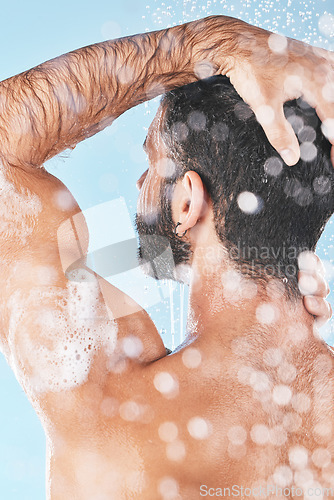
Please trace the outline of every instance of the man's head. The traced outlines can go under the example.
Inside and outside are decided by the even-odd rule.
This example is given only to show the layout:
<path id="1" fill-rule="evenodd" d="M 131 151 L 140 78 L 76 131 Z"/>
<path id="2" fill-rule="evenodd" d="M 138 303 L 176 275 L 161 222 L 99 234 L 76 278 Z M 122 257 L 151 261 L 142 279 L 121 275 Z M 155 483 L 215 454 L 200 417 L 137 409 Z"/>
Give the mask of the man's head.
<path id="1" fill-rule="evenodd" d="M 330 161 L 330 145 L 321 132 L 320 121 L 313 110 L 302 101 L 287 103 L 285 113 L 296 132 L 301 146 L 301 160 L 294 167 L 288 167 L 269 143 L 261 127 L 249 107 L 243 102 L 227 79 L 219 76 L 179 88 L 164 96 L 156 124 L 160 134 L 150 139 L 159 142 L 159 156 L 155 164 L 162 163 L 160 183 L 156 205 L 158 218 L 148 222 L 152 233 L 158 221 L 158 234 L 168 236 L 178 252 L 176 263 L 190 261 L 193 249 L 188 243 L 172 233 L 176 221 L 172 217 L 172 199 L 175 185 L 189 172 L 196 172 L 201 179 L 211 202 L 216 233 L 230 260 L 241 272 L 255 279 L 267 279 L 274 277 L 285 280 L 289 292 L 297 292 L 297 257 L 302 250 L 314 250 L 326 222 L 334 211 L 334 171 Z M 144 228 L 139 225 L 139 234 Z"/>

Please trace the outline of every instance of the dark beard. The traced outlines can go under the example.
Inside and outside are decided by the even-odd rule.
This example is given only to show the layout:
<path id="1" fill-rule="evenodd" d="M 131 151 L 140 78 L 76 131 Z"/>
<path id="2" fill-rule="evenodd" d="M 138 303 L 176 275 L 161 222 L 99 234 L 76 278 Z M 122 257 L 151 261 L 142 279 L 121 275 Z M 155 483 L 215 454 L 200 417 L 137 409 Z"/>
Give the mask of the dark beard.
<path id="1" fill-rule="evenodd" d="M 171 183 L 165 183 L 161 186 L 160 195 L 161 204 L 157 209 L 157 214 L 154 219 L 145 217 L 146 215 L 136 214 L 135 222 L 139 237 L 139 241 L 138 256 L 139 262 L 144 268 L 145 273 L 158 280 L 165 279 L 177 280 L 175 269 L 179 264 L 186 264 L 189 262 L 191 255 L 190 245 L 174 233 L 174 223 L 172 217 L 171 203 L 169 194 L 171 191 Z"/>

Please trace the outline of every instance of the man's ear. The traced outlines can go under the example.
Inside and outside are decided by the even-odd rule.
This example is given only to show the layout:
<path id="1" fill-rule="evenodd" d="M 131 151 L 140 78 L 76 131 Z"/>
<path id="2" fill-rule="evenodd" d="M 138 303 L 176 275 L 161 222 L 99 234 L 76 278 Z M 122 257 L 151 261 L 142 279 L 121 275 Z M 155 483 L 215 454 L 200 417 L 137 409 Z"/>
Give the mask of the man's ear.
<path id="1" fill-rule="evenodd" d="M 177 187 L 176 193 L 176 200 L 174 200 L 174 213 L 177 220 L 180 224 L 176 231 L 179 235 L 192 228 L 193 228 L 204 214 L 207 207 L 207 194 L 200 176 L 195 171 L 187 171 L 182 180 Z"/>

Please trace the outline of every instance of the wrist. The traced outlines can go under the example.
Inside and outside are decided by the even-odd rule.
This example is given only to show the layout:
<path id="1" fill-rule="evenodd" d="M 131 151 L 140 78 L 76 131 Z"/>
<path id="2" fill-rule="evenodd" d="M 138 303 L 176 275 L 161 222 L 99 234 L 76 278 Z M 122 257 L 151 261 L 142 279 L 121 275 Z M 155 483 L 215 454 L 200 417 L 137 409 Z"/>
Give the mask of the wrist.
<path id="1" fill-rule="evenodd" d="M 195 67 L 201 70 L 194 73 L 198 79 L 219 74 L 229 76 L 240 58 L 239 46 L 240 40 L 240 35 L 248 25 L 244 22 L 237 19 L 225 16 L 211 16 L 189 24 L 193 25 L 191 28 L 194 34 L 194 40 L 192 48 L 192 56 Z M 211 68 L 211 74 L 208 73 Z"/>

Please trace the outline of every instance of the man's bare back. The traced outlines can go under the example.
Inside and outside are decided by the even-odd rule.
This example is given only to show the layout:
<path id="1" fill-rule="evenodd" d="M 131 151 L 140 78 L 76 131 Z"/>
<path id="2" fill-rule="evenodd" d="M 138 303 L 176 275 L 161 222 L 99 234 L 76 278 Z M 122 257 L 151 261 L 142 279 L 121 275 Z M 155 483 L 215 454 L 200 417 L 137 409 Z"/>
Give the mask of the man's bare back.
<path id="1" fill-rule="evenodd" d="M 147 87 L 138 89 L 131 101 L 126 86 L 104 68 L 99 89 L 86 87 L 88 109 L 72 111 L 51 87 L 58 77 L 51 61 L 46 66 L 3 82 L 0 90 L 4 96 L 1 185 L 4 223 L 1 228 L 1 269 L 3 286 L 1 303 L 2 339 L 3 351 L 42 421 L 48 440 L 49 475 L 48 496 L 54 500 L 70 497 L 80 499 L 141 498 L 145 499 L 200 498 L 213 488 L 252 487 L 269 484 L 281 487 L 332 487 L 334 472 L 331 468 L 332 378 L 332 352 L 313 332 L 313 319 L 299 302 L 294 309 L 282 298 L 279 287 L 259 289 L 258 294 L 236 305 L 226 300 L 216 277 L 223 268 L 216 267 L 214 273 L 204 275 L 192 286 L 191 303 L 192 325 L 185 343 L 169 356 L 154 325 L 145 311 L 109 283 L 85 268 L 84 258 L 89 242 L 84 219 L 74 199 L 64 207 L 59 202 L 59 193 L 67 191 L 60 181 L 40 167 L 46 159 L 106 126 L 112 119 L 148 96 L 159 92 L 147 75 Z M 158 125 L 156 121 L 150 129 L 148 149 L 153 169 L 141 181 L 139 212 L 153 206 L 158 194 L 157 178 L 162 174 L 153 168 L 163 153 L 159 144 Z M 197 55 L 171 78 L 172 68 L 166 68 L 165 86 L 171 88 L 193 80 L 192 66 Z M 115 66 L 130 58 L 133 39 L 101 47 L 102 60 L 107 50 L 116 59 Z M 207 203 L 199 228 L 199 241 L 216 245 L 211 208 Z M 256 313 L 260 305 L 279 304 L 279 313 L 274 325 L 260 326 Z M 156 35 L 136 39 L 144 54 L 139 71 L 152 56 Z M 62 61 L 64 68 L 81 59 L 88 78 L 93 72 L 87 61 L 92 55 L 83 51 Z M 63 271 L 81 257 L 84 268 L 78 270 L 76 279 L 69 280 Z M 30 103 L 23 134 L 19 117 L 23 110 L 18 89 Z M 203 252 L 195 262 L 196 271 L 203 269 Z M 172 32 L 187 39 L 187 28 Z M 63 106 L 58 117 L 55 103 Z M 74 84 L 74 103 L 79 98 Z M 40 92 L 39 99 L 34 100 L 35 91 Z M 219 18 L 212 21 L 216 30 Z M 189 179 L 195 186 L 196 177 Z"/>
<path id="2" fill-rule="evenodd" d="M 43 422 L 48 437 L 50 460 L 50 496 L 55 499 L 71 496 L 82 499 L 94 498 L 97 483 L 104 498 L 156 498 L 159 492 L 164 499 L 175 490 L 182 498 L 200 498 L 211 488 L 254 487 L 258 485 L 295 485 L 303 489 L 316 483 L 332 488 L 330 463 L 333 381 L 331 350 L 320 340 L 314 337 L 310 318 L 303 310 L 293 311 L 290 324 L 285 313 L 282 330 L 278 324 L 275 333 L 255 332 L 250 336 L 251 323 L 247 320 L 247 330 L 237 324 L 238 310 L 225 311 L 217 329 L 217 320 L 202 331 L 198 327 L 185 346 L 168 356 L 153 323 L 144 311 L 124 316 L 115 322 L 109 319 L 115 312 L 115 303 L 126 299 L 108 283 L 101 280 L 105 304 L 94 292 L 95 282 L 88 272 L 89 282 L 74 282 L 64 290 L 53 279 L 59 263 L 51 259 L 50 246 L 45 245 L 46 232 L 41 232 L 37 241 L 38 263 L 31 261 L 31 248 L 25 253 L 8 255 L 6 265 L 2 270 L 5 277 L 10 326 L 6 350 L 10 362 Z M 19 171 L 13 183 L 25 196 L 36 197 L 44 208 L 42 219 L 49 220 L 47 233 L 55 237 L 65 220 L 79 212 L 73 199 L 73 210 L 67 213 L 55 212 L 53 201 L 64 187 L 58 180 L 44 172 L 36 171 L 27 177 Z M 84 299 L 92 311 L 100 309 L 97 322 L 82 321 L 82 312 L 78 306 Z M 306 326 L 295 327 L 295 318 L 305 315 Z M 304 466 L 294 466 L 294 454 L 302 456 Z M 80 241 L 82 247 L 87 236 L 82 228 Z M 72 259 L 77 249 L 68 247 L 68 252 Z M 29 266 L 30 282 L 24 272 L 25 266 Z M 16 281 L 24 279 L 17 291 Z M 27 224 L 33 227 L 33 216 Z M 68 350 L 72 355 L 62 359 Z M 52 224 L 51 210 L 56 221 Z M 68 233 L 66 241 L 72 241 Z"/>

